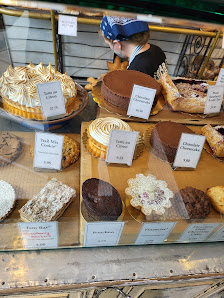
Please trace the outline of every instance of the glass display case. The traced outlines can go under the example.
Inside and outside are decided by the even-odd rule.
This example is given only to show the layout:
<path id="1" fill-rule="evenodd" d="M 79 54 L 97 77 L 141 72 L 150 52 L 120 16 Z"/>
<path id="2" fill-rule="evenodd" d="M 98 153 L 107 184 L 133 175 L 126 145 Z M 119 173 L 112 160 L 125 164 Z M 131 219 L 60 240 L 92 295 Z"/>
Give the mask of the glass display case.
<path id="1" fill-rule="evenodd" d="M 163 15 L 164 6 L 160 3 L 161 16 L 155 10 L 153 15 L 144 14 L 142 5 L 136 13 L 128 9 L 122 11 L 116 7 L 101 9 L 88 6 L 85 1 L 78 6 L 40 2 L 1 2 L 0 12 L 1 16 L 0 115 L 0 230 L 0 251 L 36 249 L 48 249 L 126 245 L 212 242 L 224 240 L 223 204 L 224 200 L 224 124 L 223 97 L 224 81 L 223 60 L 223 25 L 214 11 L 209 12 L 212 16 L 206 24 L 202 14 L 200 22 L 184 19 L 170 18 L 174 15 Z M 99 33 L 99 26 L 104 15 L 124 17 L 148 22 L 150 33 L 149 44 L 158 45 L 165 52 L 169 70 L 154 78 L 136 71 L 127 71 L 127 60 L 115 56 Z"/>

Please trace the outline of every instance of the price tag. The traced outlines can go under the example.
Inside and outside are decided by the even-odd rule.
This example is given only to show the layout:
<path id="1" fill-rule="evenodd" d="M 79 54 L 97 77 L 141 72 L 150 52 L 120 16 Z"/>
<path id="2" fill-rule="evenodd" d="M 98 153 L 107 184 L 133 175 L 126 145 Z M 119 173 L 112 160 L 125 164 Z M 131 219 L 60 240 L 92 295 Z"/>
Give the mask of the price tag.
<path id="1" fill-rule="evenodd" d="M 132 92 L 128 109 L 127 114 L 127 115 L 145 119 L 147 120 L 149 117 L 150 112 L 152 107 L 156 92 L 156 89 L 149 88 L 137 85 L 134 84 Z"/>
<path id="2" fill-rule="evenodd" d="M 118 244 L 124 225 L 124 222 L 94 222 L 92 223 L 86 223 L 85 228 L 85 233 L 84 246 L 114 246 Z"/>
<path id="3" fill-rule="evenodd" d="M 58 34 L 60 35 L 77 36 L 77 17 L 64 15 L 59 15 L 58 24 Z"/>
<path id="4" fill-rule="evenodd" d="M 64 136 L 41 132 L 36 132 L 35 137 L 34 161 L 33 165 L 36 170 L 47 169 L 55 170 L 59 170 L 61 169 L 61 165 L 62 153 Z"/>
<path id="5" fill-rule="evenodd" d="M 58 80 L 54 82 L 50 82 L 38 84 L 36 85 L 39 97 L 41 104 L 42 110 L 44 117 L 48 119 L 51 118 L 55 118 L 55 116 L 60 116 L 66 114 L 66 112 L 64 98 L 62 91 L 61 84 Z"/>
<path id="6" fill-rule="evenodd" d="M 152 23 L 162 23 L 162 19 L 161 17 L 157 17 L 150 14 L 148 15 L 137 15 L 137 20 L 139 20 Z"/>
<path id="7" fill-rule="evenodd" d="M 208 87 L 207 98 L 205 106 L 204 114 L 215 113 L 221 112 L 220 111 L 221 107 L 223 98 L 224 88 L 221 86 L 210 86 Z"/>
<path id="8" fill-rule="evenodd" d="M 220 229 L 209 238 L 208 241 L 224 241 L 224 224 Z"/>
<path id="9" fill-rule="evenodd" d="M 23 222 L 22 223 L 18 223 L 20 231 L 21 236 L 23 240 L 23 246 L 26 248 L 49 248 L 58 247 L 58 223 L 56 222 L 49 222 L 45 223 L 31 222 L 27 223 Z"/>
<path id="10" fill-rule="evenodd" d="M 166 239 L 173 229 L 176 223 L 177 222 L 161 222 L 157 223 L 144 223 L 139 234 L 135 243 L 136 245 L 147 244 L 163 243 L 165 239 Z"/>
<path id="11" fill-rule="evenodd" d="M 179 143 L 177 151 L 173 165 L 175 167 L 196 168 L 197 165 L 202 151 L 205 140 L 205 136 L 196 135 L 192 134 L 182 133 Z"/>
<path id="12" fill-rule="evenodd" d="M 181 236 L 177 242 L 197 242 L 204 241 L 219 225 L 220 224 L 209 223 L 207 224 L 190 224 L 188 227 Z"/>
<path id="13" fill-rule="evenodd" d="M 221 68 L 217 79 L 216 85 L 224 86 L 224 68 Z"/>
<path id="14" fill-rule="evenodd" d="M 119 130 L 111 130 L 110 135 L 108 148 L 107 152 L 106 161 L 108 163 L 113 163 L 126 164 L 130 166 L 132 165 L 133 156 L 135 149 L 136 143 L 138 136 L 139 132 L 135 132 Z"/>

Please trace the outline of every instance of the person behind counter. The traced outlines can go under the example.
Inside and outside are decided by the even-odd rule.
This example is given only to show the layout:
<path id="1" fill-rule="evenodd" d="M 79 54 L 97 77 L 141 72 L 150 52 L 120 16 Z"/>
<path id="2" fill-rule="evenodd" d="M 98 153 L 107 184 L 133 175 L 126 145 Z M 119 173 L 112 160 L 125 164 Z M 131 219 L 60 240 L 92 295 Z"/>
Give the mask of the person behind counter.
<path id="1" fill-rule="evenodd" d="M 129 60 L 128 70 L 136 70 L 147 74 L 157 79 L 165 72 L 168 72 L 166 57 L 164 52 L 159 47 L 148 42 L 150 34 L 149 32 L 148 23 L 143 21 L 119 17 L 111 16 L 103 16 L 100 27 L 100 32 L 104 38 L 105 41 L 110 47 L 114 52 L 114 53 L 122 58 L 128 58 Z"/>

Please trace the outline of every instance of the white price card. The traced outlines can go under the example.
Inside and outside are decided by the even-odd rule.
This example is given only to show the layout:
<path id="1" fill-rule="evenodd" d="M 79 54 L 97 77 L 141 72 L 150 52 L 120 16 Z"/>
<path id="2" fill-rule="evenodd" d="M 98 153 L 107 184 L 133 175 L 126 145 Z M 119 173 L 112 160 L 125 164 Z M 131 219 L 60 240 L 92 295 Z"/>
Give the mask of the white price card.
<path id="1" fill-rule="evenodd" d="M 174 167 L 195 168 L 196 168 L 197 165 L 201 155 L 205 140 L 205 136 L 197 135 L 192 134 L 182 133 L 179 143 L 177 151 L 173 165 Z"/>
<path id="2" fill-rule="evenodd" d="M 124 226 L 124 222 L 94 222 L 92 223 L 86 223 L 85 227 L 85 231 L 84 246 L 114 246 L 118 244 Z"/>
<path id="3" fill-rule="evenodd" d="M 219 225 L 220 224 L 209 223 L 205 223 L 207 224 L 200 223 L 202 224 L 190 224 L 178 240 L 177 242 L 197 242 L 204 241 Z"/>
<path id="4" fill-rule="evenodd" d="M 160 17 L 154 16 L 150 14 L 146 15 L 137 15 L 137 20 L 139 20 L 152 23 L 162 23 L 162 18 Z"/>
<path id="5" fill-rule="evenodd" d="M 223 98 L 224 89 L 222 86 L 218 86 L 214 85 L 216 86 L 210 86 L 208 87 L 207 98 L 204 111 L 204 114 L 214 113 L 218 113 L 220 112 Z"/>
<path id="6" fill-rule="evenodd" d="M 132 162 L 136 144 L 139 132 L 131 131 L 115 130 L 111 130 L 110 133 L 109 143 L 106 158 L 106 162 L 109 163 L 113 163 L 126 164 L 130 166 L 132 165 Z"/>
<path id="7" fill-rule="evenodd" d="M 58 25 L 58 34 L 60 35 L 77 36 L 77 17 L 72 16 L 62 15 L 59 14 Z"/>
<path id="8" fill-rule="evenodd" d="M 35 169 L 44 169 L 59 170 L 61 169 L 61 165 L 62 153 L 64 136 L 62 135 L 57 135 L 49 133 L 41 132 L 36 132 L 35 137 L 34 161 L 33 165 Z"/>
<path id="9" fill-rule="evenodd" d="M 51 221 L 53 222 L 42 223 L 36 222 L 32 222 L 26 223 L 24 222 L 18 223 L 20 231 L 21 236 L 23 241 L 23 246 L 26 248 L 38 248 L 40 249 L 58 247 L 58 224 L 59 223 Z"/>
<path id="10" fill-rule="evenodd" d="M 163 243 L 164 241 L 169 235 L 173 229 L 176 223 L 177 222 L 160 222 L 158 223 L 144 223 L 138 236 L 135 243 L 136 245 L 147 244 L 154 244 Z"/>
<path id="11" fill-rule="evenodd" d="M 46 119 L 52 118 L 56 116 L 60 116 L 66 114 L 65 103 L 60 81 L 53 81 L 55 82 L 50 82 L 38 84 L 36 85 L 40 101 L 43 114 Z"/>
<path id="12" fill-rule="evenodd" d="M 224 224 L 222 227 L 218 229 L 218 231 L 213 234 L 208 240 L 209 241 L 224 241 Z"/>
<path id="13" fill-rule="evenodd" d="M 149 116 L 153 103 L 156 93 L 156 89 L 149 88 L 134 84 L 132 92 L 128 109 L 127 114 L 128 116 L 132 116 L 145 119 L 148 120 Z"/>
<path id="14" fill-rule="evenodd" d="M 221 68 L 217 79 L 216 85 L 224 86 L 224 68 Z"/>

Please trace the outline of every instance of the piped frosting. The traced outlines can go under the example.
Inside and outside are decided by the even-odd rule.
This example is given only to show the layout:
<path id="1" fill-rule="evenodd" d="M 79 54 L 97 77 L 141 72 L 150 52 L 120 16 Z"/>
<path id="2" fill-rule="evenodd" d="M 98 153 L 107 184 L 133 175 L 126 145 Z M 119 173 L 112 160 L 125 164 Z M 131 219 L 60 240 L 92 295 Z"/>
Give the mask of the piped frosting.
<path id="1" fill-rule="evenodd" d="M 37 107 L 41 105 L 40 102 L 36 86 L 36 84 L 49 82 L 56 81 L 60 81 L 65 102 L 66 103 L 68 99 L 77 95 L 77 89 L 74 82 L 71 77 L 66 74 L 62 74 L 53 67 L 50 62 L 46 68 L 41 61 L 41 63 L 35 66 L 30 61 L 30 64 L 26 66 L 22 67 L 16 67 L 14 68 L 10 65 L 7 70 L 3 74 L 0 80 L 0 91 L 3 96 L 7 96 L 11 100 L 25 106 L 30 107 Z"/>
<path id="2" fill-rule="evenodd" d="M 108 118 L 99 118 L 95 120 L 90 124 L 89 129 L 90 136 L 94 139 L 101 144 L 105 145 L 103 146 L 108 146 L 109 142 L 110 132 L 112 129 L 117 130 L 119 130 L 132 131 L 131 127 L 125 122 L 119 119 L 111 117 L 106 117 Z"/>

